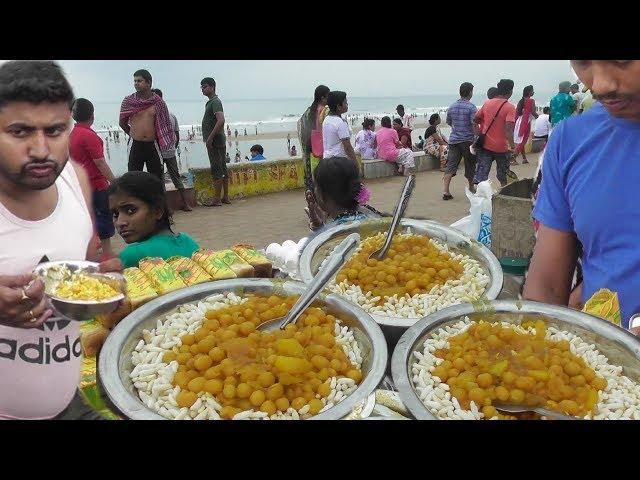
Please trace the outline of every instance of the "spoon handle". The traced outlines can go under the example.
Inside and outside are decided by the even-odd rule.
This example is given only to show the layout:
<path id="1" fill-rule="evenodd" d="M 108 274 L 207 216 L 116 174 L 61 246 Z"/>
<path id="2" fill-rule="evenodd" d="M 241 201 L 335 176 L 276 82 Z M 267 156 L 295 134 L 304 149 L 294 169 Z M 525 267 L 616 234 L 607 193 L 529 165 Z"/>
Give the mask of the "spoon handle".
<path id="1" fill-rule="evenodd" d="M 360 235 L 356 232 L 346 237 L 336 249 L 325 264 L 316 275 L 313 280 L 308 286 L 306 291 L 302 294 L 293 306 L 285 319 L 280 325 L 280 329 L 284 329 L 288 324 L 294 322 L 303 311 L 308 307 L 354 252 L 360 241 Z"/>
<path id="2" fill-rule="evenodd" d="M 407 178 L 397 206 L 383 247 L 378 254 L 377 257 L 380 261 L 384 258 L 390 246 L 396 229 L 407 208 L 409 200 L 412 194 L 416 181 L 415 175 L 411 174 Z"/>
<path id="3" fill-rule="evenodd" d="M 581 418 L 564 414 L 544 407 L 531 407 L 515 405 L 505 404 L 498 402 L 492 405 L 498 410 L 507 413 L 515 413 L 534 412 L 555 420 L 581 420 Z"/>
<path id="4" fill-rule="evenodd" d="M 568 415 L 546 408 L 541 407 L 534 410 L 538 413 L 552 419 L 557 420 L 582 420 L 582 419 L 574 416 Z"/>

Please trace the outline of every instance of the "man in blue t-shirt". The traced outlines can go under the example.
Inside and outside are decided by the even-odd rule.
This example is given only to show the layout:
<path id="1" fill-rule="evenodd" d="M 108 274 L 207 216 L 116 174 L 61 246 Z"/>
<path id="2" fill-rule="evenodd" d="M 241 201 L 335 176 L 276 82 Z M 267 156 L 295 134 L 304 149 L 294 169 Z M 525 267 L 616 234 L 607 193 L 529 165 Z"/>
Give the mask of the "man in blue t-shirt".
<path id="1" fill-rule="evenodd" d="M 573 69 L 598 102 L 585 114 L 563 120 L 553 131 L 545 152 L 540 190 L 533 216 L 541 223 L 533 257 L 524 290 L 524 298 L 552 304 L 567 305 L 576 261 L 578 240 L 585 250 L 582 257 L 584 281 L 581 287 L 581 302 L 587 301 L 598 289 L 605 288 L 618 293 L 623 327 L 629 328 L 630 316 L 640 312 L 640 210 L 638 189 L 640 179 L 640 61 L 588 61 L 572 61 Z M 640 334 L 640 329 L 633 329 L 635 334 Z"/>
<path id="2" fill-rule="evenodd" d="M 470 101 L 473 95 L 473 84 L 464 81 L 459 87 L 460 99 L 449 107 L 446 117 L 446 123 L 453 129 L 448 141 L 449 147 L 445 172 L 443 179 L 443 200 L 449 200 L 454 199 L 450 192 L 450 185 L 452 177 L 456 175 L 461 159 L 464 158 L 465 176 L 467 178 L 470 190 L 475 192 L 475 186 L 473 180 L 476 170 L 476 156 L 472 154 L 470 148 L 474 140 L 474 118 L 477 112 L 477 107 Z"/>

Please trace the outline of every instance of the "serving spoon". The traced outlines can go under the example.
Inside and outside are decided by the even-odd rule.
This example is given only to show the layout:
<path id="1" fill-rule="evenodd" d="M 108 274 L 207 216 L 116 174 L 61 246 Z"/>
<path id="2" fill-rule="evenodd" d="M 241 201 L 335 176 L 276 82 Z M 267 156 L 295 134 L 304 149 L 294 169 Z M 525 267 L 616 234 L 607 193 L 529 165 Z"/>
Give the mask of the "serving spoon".
<path id="1" fill-rule="evenodd" d="M 346 237 L 338 246 L 331 255 L 326 263 L 320 270 L 308 286 L 306 291 L 300 296 L 289 312 L 285 317 L 280 317 L 266 321 L 258 326 L 258 331 L 267 332 L 274 331 L 278 329 L 282 330 L 291 323 L 295 322 L 304 311 L 316 298 L 354 252 L 360 241 L 360 235 L 356 232 Z"/>
<path id="2" fill-rule="evenodd" d="M 502 412 L 509 413 L 518 413 L 533 412 L 551 419 L 558 420 L 581 420 L 581 418 L 564 414 L 544 407 L 531 407 L 520 405 L 513 405 L 499 402 L 497 403 L 492 403 L 493 407 Z"/>
<path id="3" fill-rule="evenodd" d="M 407 178 L 395 211 L 394 215 L 383 246 L 379 249 L 373 252 L 369 257 L 378 260 L 384 259 L 390 247 L 396 229 L 407 208 L 409 200 L 412 194 L 416 181 L 415 175 L 411 174 Z"/>

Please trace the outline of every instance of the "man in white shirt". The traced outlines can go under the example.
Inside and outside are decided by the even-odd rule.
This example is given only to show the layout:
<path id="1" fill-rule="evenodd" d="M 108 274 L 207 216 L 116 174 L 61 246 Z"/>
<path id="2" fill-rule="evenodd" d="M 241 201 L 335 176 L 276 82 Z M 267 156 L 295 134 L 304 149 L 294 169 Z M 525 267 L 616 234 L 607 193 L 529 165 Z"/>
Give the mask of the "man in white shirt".
<path id="1" fill-rule="evenodd" d="M 402 119 L 403 126 L 406 128 L 412 129 L 413 128 L 411 124 L 411 117 L 410 115 L 405 113 L 405 109 L 403 105 L 402 106 L 401 104 L 397 106 L 396 111 L 401 119 Z"/>
<path id="2" fill-rule="evenodd" d="M 534 138 L 542 138 L 547 139 L 551 128 L 551 124 L 549 118 L 550 107 L 543 107 L 543 114 L 539 115 L 534 124 Z"/>
<path id="3" fill-rule="evenodd" d="M 577 84 L 573 84 L 570 88 L 571 95 L 573 98 L 575 102 L 575 106 L 574 115 L 578 115 L 581 112 L 582 108 L 581 103 L 582 105 L 583 95 L 580 91 L 579 85 Z"/>
<path id="4" fill-rule="evenodd" d="M 535 153 L 542 151 L 548 139 L 549 134 L 551 130 L 551 124 L 549 118 L 550 107 L 543 107 L 543 114 L 539 115 L 534 124 L 533 131 L 532 152 Z"/>

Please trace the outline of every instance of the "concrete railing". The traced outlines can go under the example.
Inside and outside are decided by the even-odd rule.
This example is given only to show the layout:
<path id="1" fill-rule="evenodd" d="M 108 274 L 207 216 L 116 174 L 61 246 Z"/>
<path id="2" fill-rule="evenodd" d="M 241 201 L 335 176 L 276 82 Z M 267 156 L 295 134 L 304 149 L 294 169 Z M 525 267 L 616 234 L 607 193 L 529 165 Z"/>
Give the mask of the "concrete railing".
<path id="1" fill-rule="evenodd" d="M 270 160 L 251 162 L 229 163 L 227 167 L 229 175 L 229 195 L 232 199 L 300 188 L 304 186 L 304 169 L 303 160 L 299 157 L 280 160 Z M 189 170 L 193 175 L 193 181 L 197 200 L 199 204 L 209 201 L 213 196 L 212 176 L 209 168 L 193 168 Z"/>
<path id="2" fill-rule="evenodd" d="M 376 159 L 372 160 L 362 160 L 363 176 L 366 179 L 370 179 L 387 177 L 396 175 L 397 169 L 395 164 L 381 159 Z M 422 151 L 413 152 L 416 166 L 416 171 L 421 171 L 438 170 L 440 167 L 438 159 Z"/>
<path id="3" fill-rule="evenodd" d="M 227 163 L 229 175 L 229 194 L 232 199 L 300 188 L 304 187 L 304 165 L 301 157 L 278 160 L 270 160 L 254 162 Z M 190 168 L 190 172 L 193 178 L 193 186 L 198 204 L 207 203 L 213 196 L 213 189 L 211 173 L 209 168 Z M 383 160 L 361 160 L 358 154 L 358 161 L 362 168 L 363 178 L 368 179 L 385 177 L 395 175 L 394 165 Z M 433 157 L 421 151 L 414 153 L 417 171 L 423 171 L 439 169 L 439 162 Z"/>

